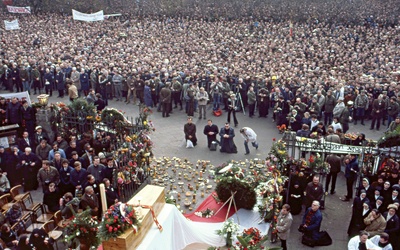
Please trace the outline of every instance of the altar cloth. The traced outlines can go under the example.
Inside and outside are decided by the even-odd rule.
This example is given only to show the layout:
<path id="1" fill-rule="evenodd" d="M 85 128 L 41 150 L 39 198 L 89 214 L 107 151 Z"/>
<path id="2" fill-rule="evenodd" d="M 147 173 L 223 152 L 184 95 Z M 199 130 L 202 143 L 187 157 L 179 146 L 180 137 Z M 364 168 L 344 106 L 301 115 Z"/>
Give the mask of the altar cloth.
<path id="1" fill-rule="evenodd" d="M 190 221 L 173 205 L 166 203 L 163 209 L 158 216 L 158 220 L 164 229 L 161 233 L 155 225 L 155 223 L 150 229 L 142 242 L 137 249 L 140 250 L 157 250 L 161 249 L 166 250 L 180 250 L 193 243 L 203 243 L 217 247 L 224 246 L 226 243 L 224 238 L 216 234 L 217 230 L 221 229 L 223 222 L 213 223 Z M 257 224 L 261 220 L 257 211 L 241 209 L 231 217 L 237 222 L 239 217 L 240 225 L 240 233 L 245 229 L 252 227 L 258 228 L 264 235 L 268 233 L 269 223 L 265 223 Z"/>

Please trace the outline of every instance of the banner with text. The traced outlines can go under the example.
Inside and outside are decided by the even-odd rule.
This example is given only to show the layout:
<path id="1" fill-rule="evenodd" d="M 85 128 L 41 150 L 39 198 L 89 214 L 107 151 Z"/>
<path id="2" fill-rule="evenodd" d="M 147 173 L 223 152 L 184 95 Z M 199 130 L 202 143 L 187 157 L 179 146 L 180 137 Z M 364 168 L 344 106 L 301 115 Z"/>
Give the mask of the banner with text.
<path id="1" fill-rule="evenodd" d="M 298 147 L 301 151 L 310 152 L 330 153 L 341 154 L 361 154 L 363 153 L 363 149 L 370 148 L 370 147 L 355 146 L 335 143 L 329 142 L 327 142 L 323 140 L 318 141 L 318 140 L 301 137 L 296 137 L 296 147 Z"/>
<path id="2" fill-rule="evenodd" d="M 12 21 L 8 21 L 4 20 L 5 28 L 7 30 L 13 30 L 20 29 L 19 24 L 17 19 L 16 19 Z"/>
<path id="3" fill-rule="evenodd" d="M 103 21 L 104 19 L 104 14 L 102 9 L 101 11 L 94 13 L 90 14 L 82 13 L 78 11 L 74 10 L 72 10 L 73 18 L 75 20 L 90 22 L 97 21 Z"/>
<path id="4" fill-rule="evenodd" d="M 20 13 L 31 14 L 31 8 L 29 6 L 25 7 L 22 7 L 10 6 L 8 4 L 7 8 L 8 12 L 13 13 Z"/>

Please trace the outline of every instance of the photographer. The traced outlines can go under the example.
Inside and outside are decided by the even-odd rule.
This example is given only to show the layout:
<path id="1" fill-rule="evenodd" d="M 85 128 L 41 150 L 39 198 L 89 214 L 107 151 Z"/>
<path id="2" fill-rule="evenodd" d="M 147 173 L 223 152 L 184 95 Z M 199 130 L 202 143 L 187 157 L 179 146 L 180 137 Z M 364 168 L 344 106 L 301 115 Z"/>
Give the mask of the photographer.
<path id="1" fill-rule="evenodd" d="M 46 160 L 45 159 L 42 163 L 42 167 L 39 171 L 37 175 L 37 179 L 38 181 L 41 185 L 44 193 L 47 191 L 50 183 L 54 183 L 57 185 L 59 184 L 60 178 L 58 170 L 54 167 L 50 166 L 50 162 Z"/>

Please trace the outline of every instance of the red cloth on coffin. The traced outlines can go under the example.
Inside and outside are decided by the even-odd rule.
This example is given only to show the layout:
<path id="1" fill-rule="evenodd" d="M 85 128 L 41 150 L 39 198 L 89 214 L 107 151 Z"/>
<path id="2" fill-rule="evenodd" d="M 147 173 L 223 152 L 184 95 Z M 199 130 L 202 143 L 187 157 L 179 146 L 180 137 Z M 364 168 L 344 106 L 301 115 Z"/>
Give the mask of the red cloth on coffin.
<path id="1" fill-rule="evenodd" d="M 194 213 L 185 214 L 183 215 L 187 218 L 193 221 L 200 222 L 204 222 L 215 223 L 224 222 L 228 211 L 229 202 L 223 207 L 224 202 L 220 201 L 218 204 L 213 196 L 213 195 L 217 196 L 216 192 L 214 192 L 206 198 L 197 208 Z M 195 212 L 199 212 L 204 211 L 208 208 L 214 211 L 214 215 L 212 217 L 208 218 L 198 217 L 200 216 L 195 215 Z M 232 203 L 228 216 L 228 218 L 232 216 L 235 212 L 234 204 Z M 222 209 L 215 216 L 215 214 L 222 206 Z"/>

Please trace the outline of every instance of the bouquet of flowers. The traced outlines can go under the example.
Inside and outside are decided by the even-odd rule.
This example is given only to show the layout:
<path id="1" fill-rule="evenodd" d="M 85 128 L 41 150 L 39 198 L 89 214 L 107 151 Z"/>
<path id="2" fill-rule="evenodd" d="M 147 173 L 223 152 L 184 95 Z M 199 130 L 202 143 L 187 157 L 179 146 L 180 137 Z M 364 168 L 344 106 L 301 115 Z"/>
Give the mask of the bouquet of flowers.
<path id="1" fill-rule="evenodd" d="M 315 154 L 317 155 L 311 155 L 309 159 L 309 165 L 312 170 L 314 173 L 325 174 L 329 173 L 330 169 L 330 167 L 329 163 L 325 162 L 319 153 Z"/>
<path id="2" fill-rule="evenodd" d="M 214 211 L 208 208 L 206 210 L 202 211 L 195 212 L 195 215 L 199 217 L 205 218 L 209 218 L 213 216 L 214 215 Z"/>
<path id="3" fill-rule="evenodd" d="M 358 136 L 357 134 L 353 132 L 354 133 L 348 133 L 344 134 L 344 136 L 346 139 L 355 140 L 359 137 Z"/>
<path id="4" fill-rule="evenodd" d="M 120 202 L 112 206 L 105 212 L 99 228 L 98 236 L 102 241 L 106 241 L 112 238 L 116 238 L 127 230 L 127 229 L 132 227 L 135 234 L 137 232 L 139 224 L 139 220 L 137 216 L 136 212 L 133 206 L 131 205 Z"/>
<path id="5" fill-rule="evenodd" d="M 91 211 L 92 210 L 88 209 L 80 213 L 76 213 L 73 209 L 70 210 L 73 211 L 74 215 L 73 219 L 70 221 L 64 229 L 64 242 L 68 243 L 74 241 L 72 240 L 77 239 L 80 241 L 84 242 L 93 249 L 97 249 L 100 244 L 100 240 L 97 236 L 98 228 L 98 224 L 99 224 L 97 220 L 91 216 Z"/>
<path id="6" fill-rule="evenodd" d="M 238 236 L 238 241 L 236 244 L 235 249 L 244 250 L 257 250 L 265 248 L 261 245 L 267 240 L 267 236 L 263 236 L 260 231 L 259 229 L 252 227 L 244 230 L 241 236 Z"/>
<path id="7" fill-rule="evenodd" d="M 217 234 L 226 238 L 226 244 L 228 247 L 232 246 L 232 236 L 238 232 L 239 230 L 239 225 L 232 220 L 234 219 L 228 219 L 228 220 L 224 222 L 222 228 L 219 230 L 217 230 Z"/>
<path id="8" fill-rule="evenodd" d="M 286 143 L 282 140 L 277 141 L 279 142 L 274 142 L 273 144 L 266 160 L 266 165 L 270 164 L 276 166 L 277 169 L 281 171 L 283 170 L 285 165 L 288 158 L 288 152 L 287 154 Z"/>

